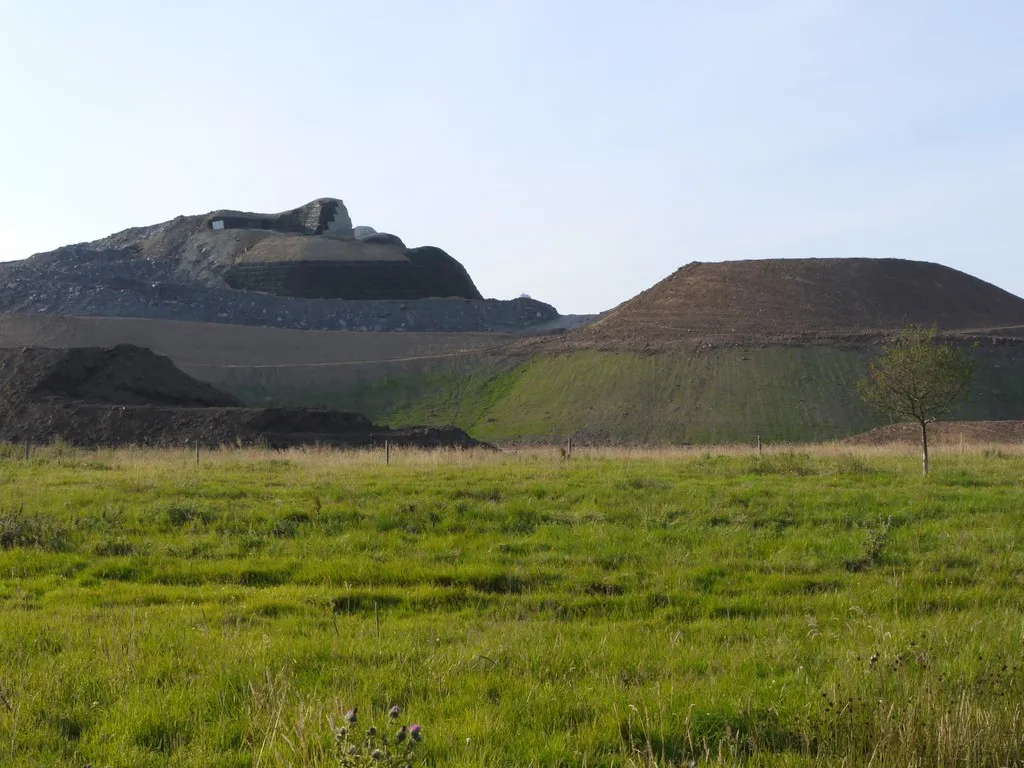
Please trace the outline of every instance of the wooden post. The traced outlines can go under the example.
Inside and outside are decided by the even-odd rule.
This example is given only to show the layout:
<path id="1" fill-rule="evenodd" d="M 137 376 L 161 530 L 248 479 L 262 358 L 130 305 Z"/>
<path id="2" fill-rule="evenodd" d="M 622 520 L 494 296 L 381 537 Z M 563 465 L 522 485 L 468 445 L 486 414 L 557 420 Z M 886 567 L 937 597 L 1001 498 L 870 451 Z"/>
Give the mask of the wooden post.
<path id="1" fill-rule="evenodd" d="M 390 466 L 390 453 L 391 455 L 390 446 L 390 442 L 386 440 L 385 443 L 385 452 L 386 466 Z"/>
<path id="2" fill-rule="evenodd" d="M 198 466 L 200 462 L 200 446 L 198 440 L 196 440 L 195 445 L 195 457 L 196 465 Z"/>
<path id="3" fill-rule="evenodd" d="M 572 454 L 572 440 L 571 436 L 570 436 L 567 441 L 567 458 L 571 458 Z"/>
<path id="4" fill-rule="evenodd" d="M 761 439 L 759 434 L 757 434 L 757 446 L 758 456 L 762 456 L 762 444 Z"/>
<path id="5" fill-rule="evenodd" d="M 30 457 L 30 449 L 31 441 L 26 439 L 24 447 L 24 453 L 25 461 L 28 461 Z"/>

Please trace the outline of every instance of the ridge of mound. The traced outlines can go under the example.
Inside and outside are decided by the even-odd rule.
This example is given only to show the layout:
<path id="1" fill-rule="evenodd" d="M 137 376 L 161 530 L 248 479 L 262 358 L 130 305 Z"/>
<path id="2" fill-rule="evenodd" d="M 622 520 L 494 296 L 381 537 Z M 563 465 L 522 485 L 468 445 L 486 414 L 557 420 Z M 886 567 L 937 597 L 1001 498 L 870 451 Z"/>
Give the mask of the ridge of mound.
<path id="1" fill-rule="evenodd" d="M 882 332 L 910 324 L 935 325 L 946 331 L 980 331 L 1024 325 L 1024 300 L 991 284 L 951 268 L 932 263 L 895 259 L 846 258 L 753 260 L 710 263 L 693 262 L 618 307 L 593 324 L 571 334 L 578 341 L 607 342 L 639 347 L 653 343 L 700 340 L 775 341 L 789 338 Z"/>

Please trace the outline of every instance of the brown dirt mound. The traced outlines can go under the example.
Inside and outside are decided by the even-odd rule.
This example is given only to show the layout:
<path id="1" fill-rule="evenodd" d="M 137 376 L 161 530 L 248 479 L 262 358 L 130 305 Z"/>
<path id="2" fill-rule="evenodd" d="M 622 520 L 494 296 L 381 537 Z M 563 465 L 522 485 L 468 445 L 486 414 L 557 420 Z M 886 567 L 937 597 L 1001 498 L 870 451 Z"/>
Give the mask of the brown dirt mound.
<path id="1" fill-rule="evenodd" d="M 375 426 L 367 419 L 357 414 L 320 409 L 264 409 L 209 407 L 123 406 L 64 402 L 60 403 L 29 403 L 4 420 L 0 428 L 0 440 L 15 443 L 48 443 L 59 439 L 76 446 L 109 446 L 128 445 L 172 447 L 199 444 L 206 446 L 239 445 L 264 445 L 271 448 L 283 448 L 300 445 L 322 445 L 350 448 L 382 446 L 385 441 L 401 446 L 467 448 L 483 445 L 455 427 L 392 430 Z"/>
<path id="2" fill-rule="evenodd" d="M 632 347 L 691 340 L 769 342 L 792 338 L 882 332 L 910 324 L 937 325 L 942 330 L 996 332 L 1014 336 L 1024 324 L 1024 299 L 956 270 L 936 264 L 894 259 L 793 259 L 690 264 L 614 310 L 594 324 L 568 335 L 578 342 L 625 344 Z"/>
<path id="3" fill-rule="evenodd" d="M 229 407 L 242 405 L 236 398 L 189 376 L 180 370 L 168 359 L 136 346 L 124 344 L 104 349 L 88 348 L 58 349 L 30 348 L 0 350 L 0 401 L 9 408 L 14 404 L 29 401 L 64 400 L 125 405 L 153 405 L 207 407 Z"/>
<path id="4" fill-rule="evenodd" d="M 274 448 L 306 444 L 358 447 L 384 444 L 466 448 L 481 445 L 456 427 L 394 430 L 378 427 L 359 414 L 323 409 L 256 409 L 242 407 L 237 399 L 180 371 L 169 359 L 130 344 L 106 348 L 75 348 L 66 350 L 34 348 L 0 350 L 0 441 L 45 443 L 60 439 L 75 445 L 138 445 L 169 446 L 200 443 L 209 446 L 263 444 Z"/>
<path id="5" fill-rule="evenodd" d="M 1006 420 L 1008 421 L 959 421 L 935 422 L 929 426 L 929 443 L 939 445 L 952 445 L 982 443 L 1024 444 L 1024 421 Z M 902 423 L 880 427 L 846 439 L 844 443 L 856 445 L 883 445 L 903 443 L 920 444 L 920 427 L 916 424 Z"/>

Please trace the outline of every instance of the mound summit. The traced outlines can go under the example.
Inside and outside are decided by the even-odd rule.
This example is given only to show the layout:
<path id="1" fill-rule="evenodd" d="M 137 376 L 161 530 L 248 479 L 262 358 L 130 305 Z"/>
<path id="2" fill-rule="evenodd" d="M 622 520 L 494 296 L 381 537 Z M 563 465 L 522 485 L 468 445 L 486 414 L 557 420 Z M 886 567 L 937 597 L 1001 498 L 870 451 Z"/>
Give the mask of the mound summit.
<path id="1" fill-rule="evenodd" d="M 884 332 L 910 324 L 937 325 L 941 330 L 989 332 L 1024 327 L 1024 300 L 973 276 L 937 264 L 905 260 L 852 258 L 848 259 L 807 259 L 755 260 L 688 264 L 641 294 L 617 307 L 599 321 L 574 333 L 576 339 L 639 348 L 652 344 L 691 340 L 761 342 Z"/>
<path id="2" fill-rule="evenodd" d="M 434 247 L 407 248 L 398 236 L 378 233 L 371 227 L 354 228 L 344 202 L 336 198 L 323 198 L 275 215 L 222 210 L 199 216 L 180 217 L 156 226 L 127 230 L 95 243 L 98 248 L 131 248 L 144 259 L 173 262 L 182 271 L 215 287 L 225 284 L 230 287 L 292 297 L 360 300 L 389 299 L 409 300 L 456 297 L 475 300 L 483 299 L 464 267 L 444 251 Z"/>

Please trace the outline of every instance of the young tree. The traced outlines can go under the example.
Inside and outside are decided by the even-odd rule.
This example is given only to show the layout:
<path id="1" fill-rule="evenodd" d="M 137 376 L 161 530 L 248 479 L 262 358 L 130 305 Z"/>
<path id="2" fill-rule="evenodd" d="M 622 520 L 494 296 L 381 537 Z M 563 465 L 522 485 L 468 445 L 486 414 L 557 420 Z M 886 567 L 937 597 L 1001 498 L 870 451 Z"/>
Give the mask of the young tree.
<path id="1" fill-rule="evenodd" d="M 938 341 L 936 328 L 925 328 L 912 326 L 902 330 L 886 344 L 883 355 L 869 365 L 867 378 L 858 383 L 858 389 L 865 400 L 892 416 L 901 419 L 911 419 L 920 424 L 923 454 L 923 472 L 926 476 L 929 471 L 928 425 L 957 405 L 967 394 L 974 378 L 976 367 L 975 359 L 965 351 Z"/>

